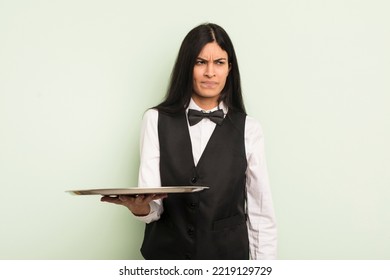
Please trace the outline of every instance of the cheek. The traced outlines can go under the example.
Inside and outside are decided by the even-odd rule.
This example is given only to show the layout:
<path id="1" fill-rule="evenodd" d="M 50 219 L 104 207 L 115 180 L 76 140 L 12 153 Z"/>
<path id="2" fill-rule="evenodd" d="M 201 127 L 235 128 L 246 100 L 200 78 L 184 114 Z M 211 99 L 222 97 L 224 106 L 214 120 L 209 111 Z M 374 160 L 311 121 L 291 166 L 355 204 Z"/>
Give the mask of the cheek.
<path id="1" fill-rule="evenodd" d="M 199 69 L 198 71 L 194 70 L 193 73 L 193 79 L 194 83 L 200 80 L 201 76 Z"/>
<path id="2" fill-rule="evenodd" d="M 228 68 L 222 68 L 224 69 L 220 69 L 219 74 L 220 77 L 226 79 L 227 79 L 228 75 L 229 75 L 229 71 Z"/>
<path id="3" fill-rule="evenodd" d="M 229 72 L 224 72 L 222 76 L 221 74 L 221 79 L 225 85 L 226 81 L 227 83 L 227 77 L 228 79 Z"/>
<path id="4" fill-rule="evenodd" d="M 198 87 L 199 89 L 199 81 L 200 81 L 199 77 L 195 71 L 194 71 L 193 75 L 192 86 L 193 90 L 197 90 Z"/>

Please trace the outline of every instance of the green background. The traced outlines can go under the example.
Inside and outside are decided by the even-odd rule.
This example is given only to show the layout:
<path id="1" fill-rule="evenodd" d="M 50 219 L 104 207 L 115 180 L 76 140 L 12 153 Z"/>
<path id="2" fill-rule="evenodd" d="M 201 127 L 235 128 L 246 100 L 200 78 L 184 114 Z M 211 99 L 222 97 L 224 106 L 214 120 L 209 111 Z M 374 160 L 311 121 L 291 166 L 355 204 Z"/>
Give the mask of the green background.
<path id="1" fill-rule="evenodd" d="M 279 234 L 279 259 L 390 259 L 390 253 L 390 35 L 390 2 L 377 0 L 363 1 L 344 0 L 204 1 L 167 0 L 163 1 L 132 1 L 126 0 L 0 1 L 0 259 L 141 259 L 139 251 L 144 225 L 133 218 L 125 208 L 101 203 L 97 196 L 77 197 L 65 193 L 67 189 L 106 187 L 131 187 L 137 184 L 139 156 L 139 130 L 143 112 L 163 98 L 180 43 L 189 30 L 202 22 L 215 22 L 224 27 L 234 42 L 241 72 L 244 95 L 248 113 L 262 122 L 266 140 L 266 150 Z"/>

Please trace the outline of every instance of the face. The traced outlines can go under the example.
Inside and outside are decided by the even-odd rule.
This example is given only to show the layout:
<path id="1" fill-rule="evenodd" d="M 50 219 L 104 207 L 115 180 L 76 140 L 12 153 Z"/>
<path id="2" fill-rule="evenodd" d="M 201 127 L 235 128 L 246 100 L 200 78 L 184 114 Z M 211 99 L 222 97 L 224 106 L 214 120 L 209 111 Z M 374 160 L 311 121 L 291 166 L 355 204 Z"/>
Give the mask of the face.
<path id="1" fill-rule="evenodd" d="M 206 110 L 214 108 L 218 105 L 218 99 L 225 85 L 230 69 L 227 52 L 222 49 L 216 42 L 212 42 L 205 45 L 197 57 L 193 73 L 193 92 L 192 97 L 197 105 Z"/>

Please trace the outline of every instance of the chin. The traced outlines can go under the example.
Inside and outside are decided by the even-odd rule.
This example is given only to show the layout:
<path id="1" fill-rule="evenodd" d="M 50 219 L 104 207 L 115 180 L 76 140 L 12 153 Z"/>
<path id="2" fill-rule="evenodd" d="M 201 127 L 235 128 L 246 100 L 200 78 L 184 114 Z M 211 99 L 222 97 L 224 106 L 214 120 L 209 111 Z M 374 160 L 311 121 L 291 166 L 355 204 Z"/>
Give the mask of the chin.
<path id="1" fill-rule="evenodd" d="M 200 99 L 218 99 L 220 95 L 218 94 L 200 94 L 202 95 L 196 94 L 196 97 Z"/>

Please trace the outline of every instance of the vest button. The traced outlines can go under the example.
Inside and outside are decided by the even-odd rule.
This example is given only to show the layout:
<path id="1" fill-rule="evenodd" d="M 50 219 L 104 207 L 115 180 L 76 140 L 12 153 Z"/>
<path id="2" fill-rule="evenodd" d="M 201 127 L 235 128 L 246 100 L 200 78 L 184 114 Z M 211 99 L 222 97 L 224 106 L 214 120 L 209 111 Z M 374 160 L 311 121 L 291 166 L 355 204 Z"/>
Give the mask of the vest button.
<path id="1" fill-rule="evenodd" d="M 198 180 L 198 178 L 197 177 L 193 177 L 192 179 L 191 177 L 191 183 L 195 184 Z"/>
<path id="2" fill-rule="evenodd" d="M 197 207 L 198 205 L 199 204 L 195 202 L 191 202 L 193 203 L 190 203 L 190 208 L 193 209 Z"/>
<path id="3" fill-rule="evenodd" d="M 194 228 L 190 226 L 189 228 L 188 226 L 187 232 L 189 236 L 193 236 L 194 234 Z"/>

